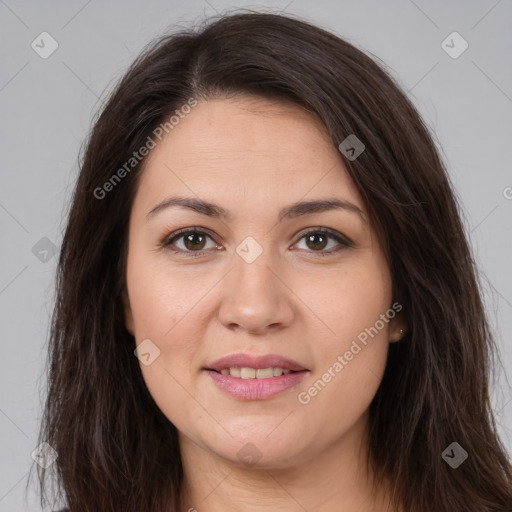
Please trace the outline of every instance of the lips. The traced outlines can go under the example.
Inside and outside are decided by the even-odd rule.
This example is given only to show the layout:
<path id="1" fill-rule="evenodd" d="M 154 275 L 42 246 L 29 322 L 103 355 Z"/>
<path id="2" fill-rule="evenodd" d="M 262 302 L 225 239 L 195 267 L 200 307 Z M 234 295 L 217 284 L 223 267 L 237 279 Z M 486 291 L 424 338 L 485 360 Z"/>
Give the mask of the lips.
<path id="1" fill-rule="evenodd" d="M 226 356 L 206 365 L 204 369 L 220 372 L 227 369 L 234 368 L 249 368 L 254 369 L 279 368 L 293 372 L 298 372 L 308 370 L 297 362 L 276 354 L 268 354 L 259 356 L 255 355 L 241 353 L 237 353 Z"/>
<path id="2" fill-rule="evenodd" d="M 250 354 L 238 353 L 224 357 L 206 365 L 203 370 L 220 390 L 238 400 L 267 400 L 297 386 L 310 371 L 297 362 L 288 358 L 274 354 L 256 356 Z"/>
<path id="3" fill-rule="evenodd" d="M 296 361 L 276 354 L 256 355 L 239 353 L 227 356 L 207 364 L 203 370 L 221 391 L 239 400 L 266 400 L 293 388 L 298 385 L 309 372 L 309 370 Z"/>

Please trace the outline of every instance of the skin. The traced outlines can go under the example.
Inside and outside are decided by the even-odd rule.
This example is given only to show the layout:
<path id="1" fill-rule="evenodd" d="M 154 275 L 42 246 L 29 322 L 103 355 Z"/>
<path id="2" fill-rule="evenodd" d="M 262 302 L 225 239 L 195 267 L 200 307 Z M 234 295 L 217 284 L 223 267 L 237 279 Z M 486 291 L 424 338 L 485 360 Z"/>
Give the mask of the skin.
<path id="1" fill-rule="evenodd" d="M 295 105 L 242 95 L 229 99 L 217 99 L 199 103 L 148 155 L 130 215 L 125 305 L 126 327 L 138 344 L 148 338 L 160 349 L 160 355 L 149 365 L 140 364 L 145 383 L 158 406 L 178 430 L 184 471 L 182 510 L 283 511 L 387 511 L 388 488 L 381 486 L 371 495 L 371 475 L 364 462 L 367 450 L 368 407 L 377 390 L 385 367 L 389 344 L 400 340 L 405 325 L 400 313 L 387 323 L 308 404 L 299 403 L 298 394 L 308 390 L 350 347 L 359 334 L 378 320 L 392 306 L 392 284 L 388 262 L 368 219 L 364 203 L 319 118 Z M 221 391 L 203 369 L 207 363 L 236 352 L 259 354 L 275 353 L 293 359 L 310 371 L 299 385 L 267 400 L 239 400 Z M 278 211 L 298 200 L 341 198 L 359 207 L 364 217 L 345 209 L 313 213 L 278 223 Z M 199 198 L 219 205 L 233 213 L 231 219 L 213 218 L 182 207 L 165 208 L 147 220 L 148 212 L 171 194 Z M 350 239 L 354 245 L 347 248 L 332 238 L 310 242 L 302 233 L 307 228 L 329 228 Z M 184 236 L 173 241 L 175 249 L 189 252 L 180 256 L 160 243 L 174 231 L 189 227 L 207 231 L 189 244 Z M 237 254 L 236 247 L 250 235 L 264 250 L 251 264 Z M 247 466 L 236 455 L 246 443 L 253 443 L 261 457 L 255 465 Z"/>

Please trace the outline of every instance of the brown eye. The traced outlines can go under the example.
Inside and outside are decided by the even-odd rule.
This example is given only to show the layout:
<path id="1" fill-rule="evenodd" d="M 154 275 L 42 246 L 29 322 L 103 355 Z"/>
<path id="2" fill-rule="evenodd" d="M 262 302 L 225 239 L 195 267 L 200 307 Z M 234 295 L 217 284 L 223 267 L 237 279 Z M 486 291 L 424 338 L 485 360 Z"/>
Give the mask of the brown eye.
<path id="1" fill-rule="evenodd" d="M 205 235 L 195 232 L 185 235 L 183 238 L 185 247 L 190 250 L 196 250 L 196 249 L 200 250 L 204 248 L 205 242 Z"/>
<path id="2" fill-rule="evenodd" d="M 328 238 L 325 234 L 321 233 L 312 233 L 314 234 L 309 234 L 305 237 L 306 239 L 306 244 L 311 248 L 316 250 L 317 249 L 321 250 L 325 248 L 327 244 Z"/>
<path id="3" fill-rule="evenodd" d="M 306 251 L 309 252 L 317 253 L 322 256 L 336 253 L 348 247 L 352 247 L 351 243 L 339 234 L 323 229 L 315 229 L 317 230 L 312 230 L 302 235 L 300 241 L 305 240 Z M 331 240 L 337 242 L 333 244 L 329 244 Z M 328 250 L 324 250 L 324 249 L 329 246 Z"/>
<path id="4" fill-rule="evenodd" d="M 164 241 L 162 245 L 177 253 L 199 253 L 217 247 L 211 236 L 202 231 L 193 229 L 188 229 L 184 230 L 181 230 L 171 235 L 171 237 Z M 208 248 L 207 243 L 208 239 L 209 239 L 213 242 Z"/>

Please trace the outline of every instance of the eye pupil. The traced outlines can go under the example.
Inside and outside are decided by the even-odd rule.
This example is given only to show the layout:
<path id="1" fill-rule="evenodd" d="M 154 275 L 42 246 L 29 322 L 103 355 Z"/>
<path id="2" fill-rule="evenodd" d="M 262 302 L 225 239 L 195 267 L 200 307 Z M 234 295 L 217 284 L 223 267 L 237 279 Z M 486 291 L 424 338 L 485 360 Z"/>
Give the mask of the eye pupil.
<path id="1" fill-rule="evenodd" d="M 308 247 L 310 242 L 312 242 L 314 246 L 309 248 L 321 249 L 325 248 L 325 247 L 327 243 L 327 237 L 323 234 L 319 233 L 315 233 L 307 236 L 307 239 Z M 320 242 L 320 247 L 318 247 L 315 243 L 313 239 L 318 238 L 322 239 L 322 242 Z"/>
<path id="2" fill-rule="evenodd" d="M 205 236 L 204 238 L 204 236 L 196 232 L 189 234 L 185 236 L 185 246 L 189 249 L 197 249 L 201 250 L 204 245 Z M 203 241 L 198 242 L 193 240 L 197 237 Z M 190 246 L 189 242 L 191 242 L 192 246 Z M 197 245 L 201 245 L 198 248 Z"/>

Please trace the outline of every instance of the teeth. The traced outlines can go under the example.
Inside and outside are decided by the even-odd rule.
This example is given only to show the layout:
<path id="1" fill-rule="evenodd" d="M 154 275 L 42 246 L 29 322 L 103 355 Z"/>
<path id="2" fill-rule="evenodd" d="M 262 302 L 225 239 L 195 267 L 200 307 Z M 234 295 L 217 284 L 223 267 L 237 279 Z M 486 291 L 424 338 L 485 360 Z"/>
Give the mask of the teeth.
<path id="1" fill-rule="evenodd" d="M 269 378 L 274 376 L 274 369 L 272 368 L 267 368 L 263 369 L 257 369 L 255 373 L 255 377 L 259 379 L 262 379 Z"/>
<path id="2" fill-rule="evenodd" d="M 239 368 L 230 368 L 229 371 L 231 376 L 238 377 L 240 378 L 241 376 L 241 369 Z"/>
<path id="3" fill-rule="evenodd" d="M 256 370 L 253 368 L 242 367 L 241 370 L 241 378 L 244 379 L 252 379 L 256 377 Z"/>
<path id="4" fill-rule="evenodd" d="M 238 368 L 240 367 L 232 367 L 232 368 L 221 369 L 221 374 L 240 378 L 245 379 L 265 379 L 279 376 L 288 374 L 292 371 L 288 369 L 283 369 L 279 367 L 271 367 L 267 368 L 257 369 L 246 367 Z"/>

